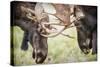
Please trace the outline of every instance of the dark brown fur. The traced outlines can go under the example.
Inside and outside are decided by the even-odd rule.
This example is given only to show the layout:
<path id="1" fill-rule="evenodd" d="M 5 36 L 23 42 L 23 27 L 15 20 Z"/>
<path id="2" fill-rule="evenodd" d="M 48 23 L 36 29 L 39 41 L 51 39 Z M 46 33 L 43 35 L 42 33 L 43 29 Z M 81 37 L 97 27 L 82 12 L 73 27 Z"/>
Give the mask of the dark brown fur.
<path id="1" fill-rule="evenodd" d="M 33 50 L 32 57 L 35 58 L 35 62 L 38 63 L 43 63 L 46 58 L 48 50 L 47 42 L 47 38 L 41 36 L 37 30 L 38 26 L 38 22 L 33 21 L 27 18 L 26 16 L 26 12 L 24 12 L 21 8 L 21 6 L 23 6 L 31 9 L 34 10 L 36 3 L 26 2 L 17 1 L 13 1 L 12 3 L 11 1 L 11 26 L 19 26 L 24 32 L 24 34 L 21 47 L 22 50 L 27 50 L 28 48 L 28 42 L 30 42 L 33 48 Z"/>

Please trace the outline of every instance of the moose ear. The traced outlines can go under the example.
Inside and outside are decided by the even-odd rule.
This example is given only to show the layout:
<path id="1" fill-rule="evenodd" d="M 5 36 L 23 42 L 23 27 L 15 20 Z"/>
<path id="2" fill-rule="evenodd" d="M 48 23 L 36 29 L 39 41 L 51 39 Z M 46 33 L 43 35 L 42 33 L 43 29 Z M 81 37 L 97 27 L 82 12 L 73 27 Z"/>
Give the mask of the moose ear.
<path id="1" fill-rule="evenodd" d="M 75 14 L 76 18 L 84 18 L 85 16 L 85 15 L 81 8 L 76 6 L 74 12 L 75 10 Z"/>

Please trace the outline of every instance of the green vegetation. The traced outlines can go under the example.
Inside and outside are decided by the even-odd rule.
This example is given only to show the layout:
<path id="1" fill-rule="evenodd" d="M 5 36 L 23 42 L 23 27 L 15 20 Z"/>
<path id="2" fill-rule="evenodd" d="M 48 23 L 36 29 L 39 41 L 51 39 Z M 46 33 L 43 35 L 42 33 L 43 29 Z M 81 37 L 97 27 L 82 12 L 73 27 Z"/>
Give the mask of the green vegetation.
<path id="1" fill-rule="evenodd" d="M 56 37 L 52 38 L 48 38 L 48 55 L 44 63 L 44 64 L 57 63 L 62 63 L 73 62 L 77 62 L 92 61 L 96 61 L 97 59 L 97 55 L 91 55 L 91 53 L 87 55 L 86 55 L 83 53 L 81 51 L 78 46 L 77 40 L 77 36 L 76 29 L 74 28 L 70 28 L 72 29 L 69 29 L 63 32 L 65 32 L 65 33 L 75 37 L 74 39 L 73 39 L 60 35 Z M 13 27 L 13 34 L 14 32 L 13 37 L 14 40 L 13 41 L 14 49 L 13 47 L 14 51 L 14 61 L 15 65 L 28 65 L 37 64 L 33 61 L 35 60 L 32 58 L 32 48 L 30 44 L 29 43 L 29 47 L 27 51 L 24 51 L 20 49 L 23 35 L 23 31 L 18 27 Z"/>

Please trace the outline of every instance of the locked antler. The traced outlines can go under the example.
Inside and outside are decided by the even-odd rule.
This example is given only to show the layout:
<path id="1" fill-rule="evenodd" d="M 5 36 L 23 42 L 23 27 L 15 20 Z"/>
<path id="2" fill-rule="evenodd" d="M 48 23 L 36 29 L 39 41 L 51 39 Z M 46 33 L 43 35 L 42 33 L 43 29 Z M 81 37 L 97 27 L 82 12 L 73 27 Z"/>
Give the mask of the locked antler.
<path id="1" fill-rule="evenodd" d="M 41 33 L 39 34 L 45 37 L 54 37 L 62 33 L 65 29 L 70 28 L 70 25 L 76 21 L 75 19 L 71 21 L 70 18 L 73 12 L 74 12 L 73 8 L 74 10 L 74 5 L 69 6 L 71 5 L 57 4 L 51 4 L 55 7 L 56 13 L 54 14 L 52 14 L 44 12 L 44 9 L 42 5 L 40 4 L 42 3 L 37 3 L 35 7 L 35 10 L 33 10 L 29 8 L 23 7 L 24 6 L 20 7 L 24 10 L 22 11 L 25 11 L 29 14 L 26 15 L 29 19 L 38 21 L 40 24 L 42 28 L 43 31 L 44 29 L 45 33 L 51 33 L 51 31 L 48 26 L 53 25 L 59 25 L 64 26 L 64 28 L 55 34 L 50 36 L 50 35 L 39 32 Z M 48 18 L 48 14 L 51 15 L 55 16 L 59 21 L 60 19 L 60 23 L 49 23 Z M 35 16 L 32 16 L 33 13 Z M 64 35 L 63 33 L 62 35 Z"/>
<path id="2" fill-rule="evenodd" d="M 56 25 L 63 25 L 65 27 L 60 31 L 58 32 L 54 35 L 48 36 L 50 35 L 41 34 L 42 36 L 47 37 L 54 37 L 60 34 L 66 29 L 70 27 L 69 26 L 73 23 L 70 22 L 70 14 L 71 16 L 70 6 L 69 5 L 59 4 L 53 4 L 54 8 L 55 6 L 56 13 L 54 14 L 47 13 L 47 14 L 55 16 L 59 21 L 60 19 L 60 23 L 47 23 L 45 24 Z M 63 35 L 64 34 L 62 34 L 62 35 Z"/>
<path id="3" fill-rule="evenodd" d="M 60 34 L 65 35 L 63 36 L 71 37 L 67 35 L 63 33 L 62 33 L 65 29 L 75 27 L 79 27 L 77 26 L 69 26 L 73 23 L 77 23 L 81 18 L 84 18 L 84 15 L 81 9 L 77 6 L 71 5 L 57 4 L 51 4 L 55 7 L 56 13 L 54 14 L 47 13 L 47 14 L 55 16 L 59 21 L 60 19 L 60 23 L 49 23 L 47 24 L 54 25 L 60 25 L 65 26 L 62 30 L 58 32 L 54 35 L 50 35 L 52 36 L 42 34 L 42 36 L 47 37 L 54 37 Z M 76 16 L 75 17 L 75 15 L 76 15 Z"/>

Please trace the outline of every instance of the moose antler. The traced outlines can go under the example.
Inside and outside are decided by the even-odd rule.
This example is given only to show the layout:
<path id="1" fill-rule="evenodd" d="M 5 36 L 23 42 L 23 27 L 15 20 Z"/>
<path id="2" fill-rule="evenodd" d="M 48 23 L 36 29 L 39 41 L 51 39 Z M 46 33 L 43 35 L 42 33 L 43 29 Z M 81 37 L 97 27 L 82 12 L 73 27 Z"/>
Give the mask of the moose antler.
<path id="1" fill-rule="evenodd" d="M 21 9 L 23 12 L 26 12 L 26 16 L 29 19 L 36 21 L 37 18 L 36 18 L 36 16 L 32 16 L 35 15 L 35 11 L 29 8 L 23 6 L 21 6 Z M 34 14 L 32 15 L 32 14 Z"/>
<path id="2" fill-rule="evenodd" d="M 80 8 L 73 5 L 69 5 L 59 4 L 53 4 L 54 8 L 55 6 L 56 13 L 54 14 L 47 13 L 47 14 L 55 16 L 59 21 L 60 19 L 60 23 L 46 23 L 44 24 L 53 25 L 60 25 L 65 26 L 62 30 L 58 32 L 54 35 L 48 36 L 50 35 L 41 34 L 42 36 L 47 37 L 54 37 L 60 34 L 64 35 L 65 36 L 70 37 L 67 35 L 62 33 L 65 29 L 75 27 L 79 27 L 77 26 L 69 26 L 73 23 L 77 23 L 81 18 L 84 18 L 84 15 L 81 9 Z M 76 12 L 75 8 L 78 9 L 78 12 Z M 75 17 L 74 14 L 78 15 Z"/>
<path id="3" fill-rule="evenodd" d="M 55 16 L 58 20 L 60 20 L 60 23 L 47 23 L 47 24 L 50 24 L 50 25 L 63 25 L 65 27 L 61 31 L 57 32 L 55 35 L 51 35 L 51 36 L 48 35 L 45 35 L 45 34 L 41 34 L 42 36 L 44 36 L 44 37 L 54 37 L 62 33 L 66 29 L 69 28 L 69 27 L 72 23 L 70 22 L 70 15 L 71 15 L 70 6 L 69 5 L 64 5 L 64 4 L 53 4 L 54 7 L 55 7 L 56 13 L 55 14 L 46 13 L 50 15 L 52 15 Z M 46 23 L 45 24 L 46 24 Z"/>
<path id="4" fill-rule="evenodd" d="M 24 12 L 35 14 L 35 11 L 29 8 L 22 6 L 21 7 L 22 11 L 26 11 Z"/>
<path id="5" fill-rule="evenodd" d="M 65 27 L 54 35 L 51 35 L 51 36 L 47 34 L 44 34 L 40 32 L 40 35 L 46 37 L 54 37 L 60 34 L 65 35 L 62 33 L 65 29 L 70 28 L 70 25 L 74 22 L 72 21 L 71 23 L 70 18 L 70 17 L 73 11 L 72 9 L 74 9 L 69 6 L 71 5 L 57 4 L 51 4 L 55 7 L 56 13 L 54 14 L 52 14 L 44 12 L 44 9 L 42 5 L 40 4 L 42 3 L 37 3 L 35 7 L 35 10 L 33 10 L 29 8 L 22 6 L 21 7 L 22 10 L 27 12 L 29 14 L 25 15 L 28 16 L 26 17 L 32 20 L 36 20 L 41 24 L 43 31 L 44 29 L 46 33 L 51 33 L 51 29 L 50 31 L 49 27 L 46 26 L 49 25 L 47 26 L 54 25 L 58 25 L 63 26 Z M 55 16 L 59 21 L 60 19 L 60 23 L 52 23 L 48 22 L 48 14 L 51 15 Z M 32 16 L 33 13 L 35 16 Z"/>
<path id="6" fill-rule="evenodd" d="M 62 32 L 66 29 L 68 29 L 76 26 L 69 26 L 73 23 L 71 23 L 65 27 L 61 30 L 60 31 L 53 35 L 46 35 L 41 33 L 40 35 L 45 37 L 49 37 L 50 38 L 55 37 L 60 34 L 61 34 L 68 37 L 73 38 L 75 37 L 72 37 L 63 33 Z"/>

